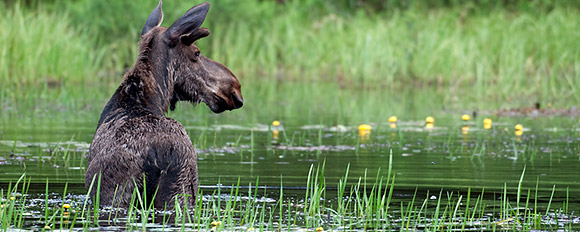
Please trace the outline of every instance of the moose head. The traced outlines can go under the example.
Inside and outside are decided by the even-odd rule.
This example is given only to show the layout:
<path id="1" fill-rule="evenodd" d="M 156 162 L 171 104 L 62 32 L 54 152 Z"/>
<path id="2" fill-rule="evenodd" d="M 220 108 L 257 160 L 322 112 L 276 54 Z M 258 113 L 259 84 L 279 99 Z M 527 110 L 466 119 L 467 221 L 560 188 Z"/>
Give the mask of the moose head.
<path id="1" fill-rule="evenodd" d="M 209 35 L 210 31 L 206 28 L 200 27 L 204 20 L 209 9 L 210 4 L 206 2 L 193 7 L 177 20 L 168 28 L 160 26 L 163 20 L 162 5 L 162 0 L 149 16 L 141 33 L 141 40 L 139 48 L 139 56 L 135 69 L 139 63 L 146 65 L 153 75 L 157 84 L 155 92 L 161 92 L 160 100 L 164 112 L 169 106 L 171 110 L 175 110 L 175 104 L 179 101 L 188 101 L 194 103 L 204 102 L 214 113 L 220 113 L 226 110 L 232 110 L 242 107 L 243 103 L 240 84 L 236 77 L 227 67 L 204 56 L 195 44 L 196 41 Z"/>

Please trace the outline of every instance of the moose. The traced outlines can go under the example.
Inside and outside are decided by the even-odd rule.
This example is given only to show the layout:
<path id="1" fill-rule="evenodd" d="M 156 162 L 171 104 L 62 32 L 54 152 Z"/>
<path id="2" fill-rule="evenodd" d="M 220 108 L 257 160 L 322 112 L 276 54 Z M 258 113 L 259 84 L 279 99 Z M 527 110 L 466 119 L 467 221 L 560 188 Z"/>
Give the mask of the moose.
<path id="1" fill-rule="evenodd" d="M 161 1 L 149 16 L 142 30 L 138 50 L 138 56 L 134 66 L 124 75 L 122 82 L 105 107 L 100 117 L 94 137 L 90 146 L 85 181 L 85 187 L 91 191 L 94 200 L 98 192 L 96 183 L 100 183 L 99 199 L 101 205 L 111 205 L 115 207 L 128 207 L 134 191 L 140 191 L 157 208 L 174 207 L 175 201 L 179 204 L 192 204 L 195 200 L 198 184 L 197 156 L 191 141 L 183 126 L 175 120 L 165 116 L 169 109 L 174 111 L 177 101 L 187 101 L 195 104 L 203 102 L 215 113 L 237 109 L 243 105 L 240 83 L 234 74 L 225 66 L 204 56 L 194 42 L 209 35 L 211 31 L 201 26 L 211 5 L 207 2 L 192 7 L 169 27 L 160 26 L 163 18 Z"/>

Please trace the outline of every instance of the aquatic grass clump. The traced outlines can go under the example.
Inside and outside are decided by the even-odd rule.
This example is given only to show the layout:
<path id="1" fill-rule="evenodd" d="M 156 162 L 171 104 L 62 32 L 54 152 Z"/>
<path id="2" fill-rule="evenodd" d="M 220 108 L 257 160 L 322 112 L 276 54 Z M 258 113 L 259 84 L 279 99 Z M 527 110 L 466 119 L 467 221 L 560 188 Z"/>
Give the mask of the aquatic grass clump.
<path id="1" fill-rule="evenodd" d="M 570 194 L 567 188 L 564 198 L 555 197 L 555 186 L 551 189 L 548 202 L 539 202 L 538 179 L 535 188 L 524 189 L 525 166 L 516 186 L 508 188 L 507 183 L 495 190 L 482 189 L 478 191 L 473 189 L 427 191 L 424 195 L 418 187 L 409 192 L 398 192 L 395 177 L 397 166 L 391 151 L 388 161 L 389 167 L 386 173 L 378 170 L 376 176 L 366 175 L 352 178 L 348 164 L 343 178 L 339 180 L 336 189 L 326 184 L 325 163 L 310 167 L 304 189 L 294 190 L 285 188 L 281 180 L 279 191 L 272 196 L 272 189 L 259 185 L 259 179 L 246 187 L 240 185 L 240 179 L 231 186 L 218 185 L 208 190 L 200 189 L 194 208 L 177 206 L 174 210 L 155 210 L 147 203 L 149 194 L 136 189 L 128 209 L 118 209 L 99 206 L 98 198 L 92 202 L 83 193 L 77 202 L 63 199 L 68 190 L 66 184 L 57 208 L 54 203 L 48 204 L 48 181 L 46 186 L 43 216 L 35 217 L 28 204 L 30 183 L 24 175 L 5 191 L 3 187 L 0 191 L 3 206 L 0 210 L 0 222 L 3 230 L 41 226 L 49 230 L 82 228 L 86 230 L 97 228 L 123 228 L 127 230 L 143 230 L 156 229 L 185 231 L 194 230 L 293 230 L 298 229 L 323 230 L 449 230 L 512 230 L 525 231 L 561 229 L 574 230 L 580 226 L 570 207 Z M 88 189 L 99 188 L 99 181 L 96 176 Z M 66 209 L 65 204 L 70 204 L 70 208 Z"/>
<path id="2" fill-rule="evenodd" d="M 22 227 L 24 221 L 23 214 L 27 199 L 25 195 L 22 194 L 22 192 L 27 192 L 31 181 L 27 181 L 26 176 L 22 175 L 13 185 L 11 181 L 6 190 L 4 188 L 0 189 L 0 227 L 4 232 L 12 225 L 18 227 Z"/>

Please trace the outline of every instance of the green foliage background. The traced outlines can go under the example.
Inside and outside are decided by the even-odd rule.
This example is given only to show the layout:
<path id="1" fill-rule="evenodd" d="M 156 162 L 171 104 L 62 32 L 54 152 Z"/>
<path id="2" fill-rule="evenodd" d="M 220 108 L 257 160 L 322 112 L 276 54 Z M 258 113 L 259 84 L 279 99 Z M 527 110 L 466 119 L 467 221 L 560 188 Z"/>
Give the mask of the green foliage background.
<path id="1" fill-rule="evenodd" d="M 413 0 L 407 1 L 353 0 L 326 1 L 320 0 L 245 0 L 214 0 L 204 26 L 213 31 L 211 36 L 197 43 L 208 57 L 226 64 L 241 79 L 246 100 L 245 115 L 252 120 L 259 121 L 259 117 L 297 117 L 306 114 L 316 121 L 318 117 L 330 117 L 332 123 L 373 118 L 364 115 L 404 114 L 414 110 L 407 107 L 412 100 L 402 101 L 403 97 L 425 101 L 413 107 L 429 111 L 442 108 L 458 110 L 469 109 L 493 109 L 530 106 L 536 102 L 549 103 L 555 107 L 565 108 L 579 104 L 580 38 L 580 4 L 576 1 L 461 1 L 457 0 L 437 1 Z M 120 81 L 122 74 L 134 61 L 140 30 L 149 13 L 157 4 L 156 0 L 132 1 L 117 1 L 113 0 L 43 1 L 0 1 L 0 60 L 1 102 L 6 118 L 33 113 L 37 117 L 44 114 L 82 112 L 92 115 L 99 111 Z M 168 26 L 189 8 L 199 2 L 165 0 L 163 7 L 165 17 L 164 26 Z M 384 108 L 373 107 L 387 99 L 394 99 Z M 430 98 L 437 99 L 433 105 Z"/>

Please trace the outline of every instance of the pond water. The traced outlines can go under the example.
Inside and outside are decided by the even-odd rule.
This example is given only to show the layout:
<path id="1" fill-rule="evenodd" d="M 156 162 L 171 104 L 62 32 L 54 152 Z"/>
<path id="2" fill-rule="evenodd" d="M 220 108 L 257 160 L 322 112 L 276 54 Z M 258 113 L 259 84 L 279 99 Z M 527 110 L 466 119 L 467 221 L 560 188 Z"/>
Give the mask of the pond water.
<path id="1" fill-rule="evenodd" d="M 504 188 L 511 194 L 515 194 L 523 171 L 522 195 L 526 196 L 530 190 L 539 209 L 545 210 L 550 207 L 562 208 L 563 201 L 567 203 L 566 221 L 554 227 L 567 226 L 577 229 L 580 222 L 576 215 L 580 209 L 580 133 L 577 119 L 553 117 L 539 118 L 493 118 L 493 126 L 489 129 L 483 128 L 481 116 L 466 122 L 461 121 L 457 115 L 446 114 L 437 116 L 433 127 L 426 127 L 423 119 L 406 120 L 402 118 L 395 124 L 384 122 L 370 122 L 370 133 L 360 133 L 357 125 L 291 125 L 271 126 L 270 122 L 248 125 L 185 125 L 198 153 L 198 162 L 201 187 L 206 192 L 233 185 L 248 186 L 258 184 L 265 191 L 260 191 L 266 202 L 276 202 L 281 184 L 288 195 L 287 201 L 302 202 L 310 170 L 324 167 L 324 176 L 328 194 L 326 200 L 335 201 L 340 180 L 345 177 L 348 168 L 348 185 L 354 185 L 362 178 L 373 184 L 377 176 L 386 179 L 390 164 L 395 178 L 394 196 L 395 208 L 415 197 L 423 198 L 456 191 L 465 194 L 468 190 L 478 194 L 484 192 L 489 205 L 497 204 Z M 31 183 L 29 193 L 33 197 L 44 201 L 45 183 L 49 182 L 49 191 L 56 195 L 50 198 L 60 199 L 63 187 L 66 182 L 69 194 L 67 198 L 73 199 L 84 195 L 84 174 L 87 164 L 86 157 L 95 128 L 93 122 L 51 126 L 22 125 L 16 122 L 4 122 L 0 127 L 0 186 L 5 187 L 25 173 Z M 513 126 L 518 123 L 525 125 L 522 134 L 517 134 Z"/>

